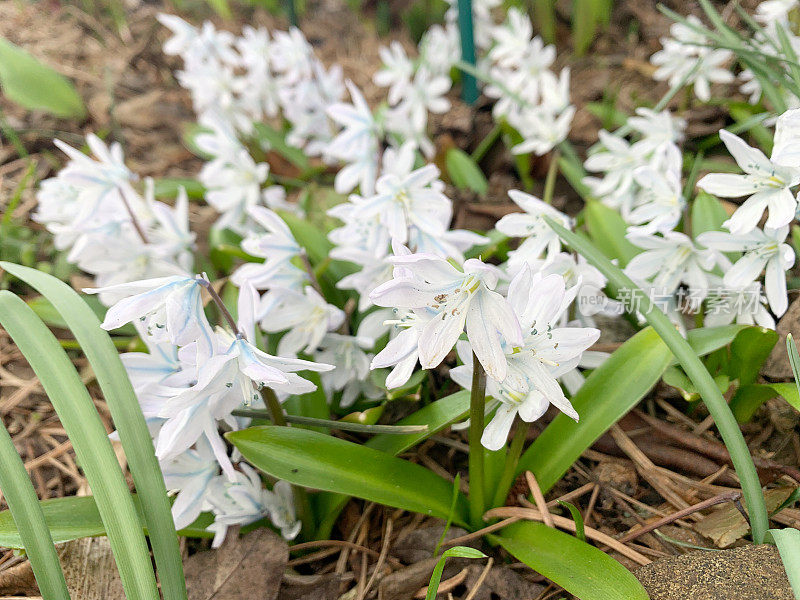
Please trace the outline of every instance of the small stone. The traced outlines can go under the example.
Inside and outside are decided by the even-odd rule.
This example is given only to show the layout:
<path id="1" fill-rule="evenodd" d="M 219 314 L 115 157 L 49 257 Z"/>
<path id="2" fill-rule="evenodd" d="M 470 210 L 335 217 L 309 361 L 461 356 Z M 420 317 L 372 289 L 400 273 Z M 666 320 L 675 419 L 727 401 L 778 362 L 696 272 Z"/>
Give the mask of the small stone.
<path id="1" fill-rule="evenodd" d="M 728 550 L 714 551 L 700 551 L 656 561 L 637 570 L 635 574 L 653 600 L 768 600 L 794 600 L 793 594 L 777 549 L 771 545 L 750 545 Z"/>

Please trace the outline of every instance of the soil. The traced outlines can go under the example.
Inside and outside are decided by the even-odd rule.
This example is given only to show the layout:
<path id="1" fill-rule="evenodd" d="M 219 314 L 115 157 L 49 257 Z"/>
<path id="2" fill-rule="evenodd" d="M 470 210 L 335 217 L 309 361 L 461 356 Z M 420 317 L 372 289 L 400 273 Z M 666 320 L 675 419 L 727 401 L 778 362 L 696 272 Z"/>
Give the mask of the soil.
<path id="1" fill-rule="evenodd" d="M 141 176 L 193 177 L 202 165 L 181 143 L 182 125 L 193 121 L 190 99 L 172 75 L 179 63 L 160 52 L 167 33 L 154 19 L 166 7 L 159 2 L 126 1 L 124 23 L 118 26 L 97 7 L 90 12 L 59 2 L 23 3 L 5 0 L 0 1 L 0 34 L 75 81 L 90 114 L 83 123 L 59 120 L 38 112 L 25 112 L 0 96 L 0 117 L 18 136 L 28 156 L 21 156 L 5 136 L 0 147 L 0 213 L 17 191 L 22 195 L 13 217 L 24 223 L 33 209 L 35 184 L 57 171 L 64 157 L 52 147 L 53 136 L 79 147 L 86 132 L 99 132 L 123 145 L 129 166 Z M 737 486 L 714 430 L 700 427 L 707 415 L 701 407 L 692 412 L 675 389 L 661 383 L 640 407 L 657 420 L 657 426 L 632 414 L 619 424 L 639 453 L 607 436 L 584 454 L 546 499 L 567 499 L 580 509 L 588 526 L 618 538 L 687 506 L 729 492 Z M 430 577 L 430 540 L 438 540 L 441 522 L 355 501 L 345 509 L 334 536 L 369 549 L 367 554 L 343 548 L 321 548 L 311 556 L 293 555 L 278 598 L 337 598 L 356 584 L 364 585 L 383 547 L 389 547 L 382 580 L 368 594 L 401 600 L 418 593 Z M 580 153 L 595 141 L 601 124 L 589 105 L 614 97 L 616 109 L 630 113 L 638 105 L 660 99 L 667 87 L 653 82 L 648 57 L 659 47 L 658 38 L 666 34 L 671 23 L 651 2 L 617 0 L 611 24 L 585 57 L 573 57 L 564 6 L 558 29 L 559 65 L 572 67 L 572 96 L 578 110 L 570 138 Z M 635 539 L 627 545 L 655 562 L 636 571 L 655 599 L 784 598 L 786 580 L 773 548 L 745 546 L 724 552 L 690 552 L 687 545 L 715 548 L 714 536 L 699 534 L 697 524 L 715 512 L 703 511 L 663 527 Z M 37 381 L 4 332 L 0 331 L 0 413 L 29 469 L 41 499 L 74 494 L 85 484 L 67 439 Z M 411 42 L 398 20 L 385 38 L 377 34 L 368 3 L 364 14 L 350 9 L 346 0 L 310 0 L 301 27 L 325 63 L 337 62 L 373 103 L 384 95 L 370 81 L 379 64 L 377 48 L 394 38 L 411 47 Z M 768 402 L 744 430 L 754 454 L 783 468 L 763 468 L 763 483 L 779 489 L 797 485 L 800 450 L 796 412 L 787 415 L 781 402 Z M 505 192 L 519 185 L 508 153 L 497 149 L 483 163 L 490 175 L 490 193 L 483 199 L 449 190 L 456 202 L 455 226 L 482 229 L 514 209 Z M 532 598 L 565 597 L 553 584 L 497 551 L 497 565 L 489 571 L 475 600 L 518 600 L 521 588 Z M 436 145 L 472 148 L 487 129 L 486 105 L 473 110 L 453 98 L 454 111 L 436 122 Z M 405 456 L 446 475 L 465 470 L 464 437 L 451 432 L 423 444 Z M 453 598 L 466 598 L 481 576 L 481 567 L 454 562 L 444 574 Z M 724 125 L 724 112 L 714 106 L 690 109 L 688 137 L 709 134 Z M 259 9 L 236 6 L 234 19 L 224 25 L 236 31 L 243 22 L 286 28 L 286 20 Z M 0 595 L 9 591 L 3 583 L 19 575 L 24 559 L 0 551 Z M 581 202 L 566 184 L 558 183 L 555 204 L 575 213 Z M 181 13 L 196 24 L 207 18 L 223 25 L 204 3 Z M 630 334 L 623 321 L 617 336 L 607 327 L 602 349 L 611 351 Z M 785 509 L 774 520 L 783 526 L 800 526 L 800 510 Z M 679 12 L 700 14 L 698 3 L 673 0 L 665 4 Z M 777 354 L 767 376 L 785 380 L 789 373 Z M 521 479 L 508 498 L 509 504 L 522 504 L 528 487 Z M 112 421 L 97 389 L 89 386 L 109 432 Z M 540 189 L 549 156 L 531 166 Z M 191 219 L 200 228 L 211 212 L 194 206 Z M 745 587 L 769 578 L 769 586 L 748 597 Z M 632 570 L 640 565 L 610 549 L 609 553 Z M 551 412 L 530 431 L 533 438 L 555 414 Z M 729 543 L 745 544 L 746 526 Z M 713 585 L 730 595 L 706 595 Z M 735 11 L 726 11 L 730 25 L 737 26 Z M 677 437 L 662 435 L 667 426 L 679 431 Z M 778 332 L 797 327 L 787 319 Z M 722 582 L 714 573 L 740 577 Z M 756 0 L 739 3 L 751 11 Z M 85 370 L 85 362 L 76 357 L 76 366 Z M 731 503 L 715 510 L 736 510 Z"/>

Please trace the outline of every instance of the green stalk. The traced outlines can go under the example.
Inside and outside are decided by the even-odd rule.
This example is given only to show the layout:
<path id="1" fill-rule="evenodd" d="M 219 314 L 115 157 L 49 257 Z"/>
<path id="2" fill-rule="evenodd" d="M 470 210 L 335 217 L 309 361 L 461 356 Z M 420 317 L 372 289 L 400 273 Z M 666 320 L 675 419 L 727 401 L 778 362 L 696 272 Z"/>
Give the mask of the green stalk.
<path id="1" fill-rule="evenodd" d="M 629 289 L 639 303 L 640 311 L 672 352 L 700 394 L 712 416 L 730 454 L 732 463 L 740 481 L 751 524 L 754 543 L 763 543 L 768 527 L 768 515 L 759 479 L 750 453 L 735 417 L 708 371 L 687 342 L 678 332 L 669 319 L 625 273 L 613 264 L 589 241 L 566 229 L 548 217 L 544 217 L 548 223 L 568 245 L 583 256 L 607 278 L 610 284 L 618 289 Z"/>
<path id="2" fill-rule="evenodd" d="M 471 157 L 476 164 L 480 162 L 500 137 L 502 130 L 502 126 L 497 122 L 492 129 L 481 141 L 474 151 L 472 152 Z"/>
<path id="3" fill-rule="evenodd" d="M 23 463 L 6 428 L 0 424 L 0 486 L 22 540 L 41 594 L 44 600 L 69 600 L 69 594 L 52 538 L 48 529 L 42 509 Z"/>
<path id="4" fill-rule="evenodd" d="M 295 415 L 283 414 L 284 419 L 287 423 L 332 429 L 370 434 L 408 435 L 427 432 L 430 428 L 426 425 L 412 425 L 408 426 L 355 423 Z M 260 409 L 236 409 L 231 413 L 235 416 L 239 416 L 263 419 L 266 418 L 272 420 L 272 412 Z"/>
<path id="5" fill-rule="evenodd" d="M 468 462 L 469 476 L 469 507 L 471 524 L 475 527 L 480 526 L 485 507 L 484 488 L 484 450 L 481 442 L 484 426 L 486 375 L 483 367 L 473 351 L 473 372 L 470 407 L 470 423 L 468 436 L 469 448 L 469 458 Z"/>
<path id="6" fill-rule="evenodd" d="M 546 177 L 543 195 L 543 201 L 548 204 L 552 204 L 552 201 L 554 193 L 555 184 L 559 168 L 560 158 L 560 152 L 558 148 L 552 154 Z"/>
<path id="7" fill-rule="evenodd" d="M 502 506 L 514 482 L 517 466 L 524 447 L 530 425 L 530 423 L 517 419 L 515 431 L 510 448 L 506 456 L 504 467 L 492 504 L 493 507 Z"/>

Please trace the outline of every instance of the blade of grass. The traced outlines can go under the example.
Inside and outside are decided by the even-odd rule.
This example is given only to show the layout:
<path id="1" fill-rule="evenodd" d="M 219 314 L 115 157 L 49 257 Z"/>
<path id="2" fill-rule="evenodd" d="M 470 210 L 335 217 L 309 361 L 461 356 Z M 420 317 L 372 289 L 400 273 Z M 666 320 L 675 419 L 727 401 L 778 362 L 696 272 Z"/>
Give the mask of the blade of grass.
<path id="1" fill-rule="evenodd" d="M 132 386 L 111 338 L 100 326 L 100 321 L 88 304 L 67 284 L 53 277 L 30 268 L 0 261 L 0 267 L 30 285 L 50 301 L 63 318 L 83 350 L 93 369 L 119 433 L 122 444 L 143 510 L 145 524 L 149 533 L 160 581 L 166 598 L 180 600 L 187 597 L 181 556 L 162 473 L 155 455 L 151 437 Z"/>
<path id="2" fill-rule="evenodd" d="M 152 565 L 141 522 L 104 427 L 94 407 L 93 402 L 71 362 L 55 337 L 24 301 L 9 291 L 0 291 L 0 322 L 23 354 L 38 377 L 75 449 L 78 461 L 84 472 L 97 502 L 128 600 L 154 600 L 159 597 Z"/>
<path id="3" fill-rule="evenodd" d="M 747 445 L 735 417 L 710 374 L 686 340 L 680 335 L 669 319 L 627 275 L 607 259 L 588 241 L 561 226 L 551 219 L 544 217 L 548 223 L 565 242 L 605 275 L 611 285 L 619 289 L 629 289 L 640 301 L 641 312 L 670 349 L 700 394 L 713 418 L 729 452 L 736 472 L 740 479 L 744 498 L 748 509 L 754 541 L 762 544 L 768 528 L 767 511 L 759 479 Z"/>
<path id="4" fill-rule="evenodd" d="M 69 594 L 52 538 L 46 524 L 44 515 L 23 463 L 6 428 L 0 424 L 0 488 L 22 539 L 38 586 L 44 600 L 69 600 Z"/>

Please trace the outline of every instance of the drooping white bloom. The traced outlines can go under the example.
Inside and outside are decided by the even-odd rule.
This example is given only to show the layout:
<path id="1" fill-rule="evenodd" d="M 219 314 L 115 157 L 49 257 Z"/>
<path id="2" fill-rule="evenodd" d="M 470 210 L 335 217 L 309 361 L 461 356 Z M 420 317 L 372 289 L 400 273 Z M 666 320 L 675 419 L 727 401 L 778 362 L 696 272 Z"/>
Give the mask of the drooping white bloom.
<path id="1" fill-rule="evenodd" d="M 634 173 L 635 180 L 639 187 L 636 205 L 626 217 L 626 221 L 636 227 L 629 227 L 629 232 L 643 234 L 651 234 L 657 232 L 666 232 L 672 230 L 680 220 L 686 203 L 682 193 L 679 169 L 668 169 L 658 170 L 650 166 L 645 166 L 637 169 Z"/>
<path id="2" fill-rule="evenodd" d="M 324 389 L 329 393 L 343 391 L 339 406 L 350 407 L 364 389 L 368 379 L 372 355 L 366 352 L 374 346 L 374 340 L 360 335 L 352 336 L 333 333 L 328 333 L 322 340 L 320 347 L 314 354 L 314 359 L 320 362 L 333 364 L 337 367 L 328 373 L 324 373 L 321 378 Z"/>
<path id="3" fill-rule="evenodd" d="M 276 289 L 264 296 L 263 303 L 266 308 L 260 316 L 260 327 L 267 333 L 289 330 L 281 339 L 278 346 L 278 354 L 284 356 L 293 356 L 300 352 L 313 352 L 318 348 L 326 333 L 336 330 L 344 321 L 345 315 L 343 311 L 327 302 L 313 287 L 308 286 L 302 292 L 286 289 Z"/>
<path id="4" fill-rule="evenodd" d="M 767 158 L 761 151 L 746 144 L 741 138 L 722 129 L 719 135 L 731 154 L 745 174 L 712 173 L 702 178 L 698 183 L 698 187 L 709 193 L 722 197 L 750 196 L 724 225 L 733 233 L 740 234 L 746 233 L 755 228 L 766 208 L 769 212 L 766 227 L 779 228 L 791 222 L 797 208 L 797 202 L 790 189 L 800 182 L 800 158 L 788 143 L 775 144 L 771 158 Z M 788 132 L 782 131 L 782 121 L 779 120 L 776 130 L 776 141 L 785 141 Z"/>
<path id="5" fill-rule="evenodd" d="M 116 297 L 117 301 L 107 312 L 101 327 L 107 330 L 114 330 L 129 322 L 140 321 L 154 341 L 168 341 L 174 345 L 181 346 L 201 339 L 210 346 L 210 326 L 202 309 L 201 292 L 204 280 L 200 277 L 172 276 L 132 282 L 103 288 L 83 289 L 87 293 L 106 293 Z"/>
<path id="6" fill-rule="evenodd" d="M 507 236 L 523 238 L 523 242 L 518 249 L 509 254 L 509 267 L 513 273 L 517 273 L 523 264 L 532 262 L 541 258 L 543 253 L 550 257 L 560 252 L 561 244 L 559 237 L 543 218 L 548 217 L 567 228 L 571 228 L 571 219 L 548 204 L 529 194 L 516 190 L 509 190 L 509 197 L 526 212 L 520 213 L 511 213 L 502 217 L 496 224 L 496 229 Z"/>
<path id="7" fill-rule="evenodd" d="M 508 300 L 523 327 L 524 335 L 523 345 L 519 347 L 504 347 L 508 368 L 506 378 L 487 380 L 487 393 L 501 402 L 492 420 L 486 427 L 481 442 L 489 450 L 498 450 L 504 446 L 514 419 L 518 414 L 523 421 L 531 422 L 541 417 L 551 403 L 576 421 L 578 416 L 556 379 L 575 368 L 583 352 L 598 339 L 600 331 L 591 328 L 557 327 L 560 317 L 574 299 L 575 289 L 568 291 L 561 276 L 553 274 L 542 277 L 541 273 L 534 274 L 526 266 L 512 281 L 509 289 Z M 459 353 L 465 365 L 451 370 L 451 377 L 462 386 L 470 388 L 472 368 L 465 353 L 466 344 L 462 343 Z"/>
<path id="8" fill-rule="evenodd" d="M 789 227 L 785 226 L 778 229 L 767 228 L 763 230 L 756 228 L 745 234 L 737 234 L 715 231 L 705 232 L 696 237 L 698 243 L 719 252 L 742 252 L 743 256 L 725 271 L 723 282 L 727 286 L 735 290 L 747 288 L 759 278 L 762 272 L 766 269 L 765 283 L 766 293 L 771 308 L 778 317 L 784 314 L 788 307 L 785 272 L 795 264 L 795 252 L 789 244 L 784 243 L 789 232 Z"/>
<path id="9" fill-rule="evenodd" d="M 459 271 L 446 260 L 433 255 L 413 254 L 392 257 L 393 263 L 406 269 L 390 281 L 376 288 L 371 295 L 372 302 L 380 306 L 432 311 L 435 315 L 421 331 L 418 343 L 419 358 L 423 369 L 439 366 L 464 330 L 485 370 L 494 377 L 501 380 L 505 377 L 507 366 L 501 343 L 504 339 L 511 347 L 521 343 L 521 329 L 507 301 L 493 289 L 499 278 L 496 269 L 476 259 L 465 260 L 463 271 Z"/>
<path id="10" fill-rule="evenodd" d="M 749 325 L 756 325 L 770 329 L 775 329 L 775 322 L 767 307 L 767 299 L 763 292 L 760 282 L 754 282 L 743 288 L 735 289 L 724 284 L 722 279 L 712 274 L 710 277 L 712 284 L 707 298 L 703 322 L 705 327 L 714 327 L 728 325 L 734 322 Z"/>
<path id="11" fill-rule="evenodd" d="M 729 49 L 710 48 L 711 45 L 704 35 L 690 26 L 703 27 L 698 17 L 691 15 L 687 18 L 689 25 L 682 23 L 673 23 L 670 29 L 671 38 L 661 38 L 663 48 L 650 57 L 651 62 L 658 67 L 654 79 L 661 81 L 666 80 L 672 88 L 683 81 L 685 85 L 693 85 L 694 92 L 698 99 L 706 102 L 711 98 L 710 83 L 732 83 L 734 76 L 727 64 L 731 62 L 734 55 Z"/>
<path id="12" fill-rule="evenodd" d="M 177 493 L 172 506 L 172 512 L 176 529 L 182 529 L 187 527 L 199 517 L 203 509 L 211 482 L 219 474 L 219 466 L 209 444 L 205 440 L 201 440 L 194 449 L 187 450 L 172 460 L 161 462 L 161 468 L 164 476 L 164 480 L 168 491 Z"/>
<path id="13" fill-rule="evenodd" d="M 270 515 L 270 508 L 274 502 L 271 492 L 265 489 L 257 472 L 243 461 L 238 465 L 241 471 L 235 471 L 235 477 L 232 481 L 221 477 L 215 478 L 212 482 L 206 500 L 208 506 L 215 515 L 215 521 L 207 528 L 215 534 L 212 544 L 212 548 L 218 548 L 224 541 L 229 527 L 247 525 Z"/>
<path id="14" fill-rule="evenodd" d="M 333 159 L 342 160 L 348 164 L 338 172 L 335 181 L 336 192 L 345 193 L 359 186 L 362 194 L 369 194 L 373 192 L 377 173 L 378 127 L 373 115 L 362 94 L 350 80 L 347 85 L 353 104 L 339 103 L 334 104 L 327 109 L 327 115 L 344 129 L 330 142 L 325 153 Z"/>
<path id="15" fill-rule="evenodd" d="M 652 235 L 628 234 L 627 238 L 635 245 L 646 250 L 633 258 L 625 269 L 626 274 L 637 281 L 650 281 L 659 294 L 671 294 L 682 281 L 703 297 L 708 289 L 708 279 L 706 271 L 710 270 L 714 263 L 714 255 L 710 250 L 697 248 L 689 237 L 679 232 L 669 231 L 663 233 L 663 237 Z"/>
<path id="16" fill-rule="evenodd" d="M 387 100 L 392 105 L 399 103 L 403 98 L 404 90 L 410 83 L 414 70 L 414 65 L 408 57 L 402 45 L 396 39 L 387 47 L 381 47 L 378 52 L 382 62 L 382 68 L 374 74 L 373 80 L 376 85 L 389 88 Z"/>
<path id="17" fill-rule="evenodd" d="M 273 486 L 271 493 L 267 496 L 268 500 L 267 506 L 271 522 L 280 529 L 283 537 L 287 540 L 293 540 L 301 530 L 302 522 L 297 518 L 294 497 L 291 484 L 283 480 L 279 480 Z"/>
<path id="18" fill-rule="evenodd" d="M 631 144 L 621 136 L 602 130 L 599 133 L 599 142 L 592 148 L 584 164 L 587 171 L 594 173 L 603 173 L 603 178 L 587 177 L 583 180 L 590 188 L 593 194 L 610 207 L 620 209 L 624 216 L 629 213 L 634 200 L 635 188 L 635 170 L 648 164 L 648 148 L 642 141 Z"/>

